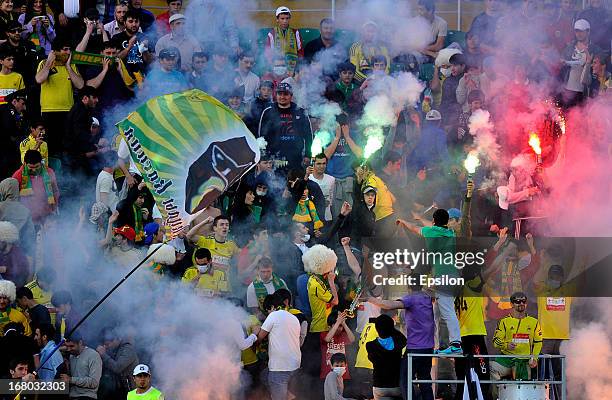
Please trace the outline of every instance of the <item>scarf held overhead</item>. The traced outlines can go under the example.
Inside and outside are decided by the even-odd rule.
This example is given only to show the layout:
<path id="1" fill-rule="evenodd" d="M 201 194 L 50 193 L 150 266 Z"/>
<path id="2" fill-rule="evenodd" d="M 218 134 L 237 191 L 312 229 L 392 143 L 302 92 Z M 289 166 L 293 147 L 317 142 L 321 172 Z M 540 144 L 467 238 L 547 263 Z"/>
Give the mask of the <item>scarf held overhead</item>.
<path id="1" fill-rule="evenodd" d="M 313 222 L 314 228 L 316 230 L 322 228 L 324 224 L 319 218 L 317 211 L 313 202 L 308 199 L 298 201 L 292 220 L 294 221 L 303 223 L 308 222 Z"/>

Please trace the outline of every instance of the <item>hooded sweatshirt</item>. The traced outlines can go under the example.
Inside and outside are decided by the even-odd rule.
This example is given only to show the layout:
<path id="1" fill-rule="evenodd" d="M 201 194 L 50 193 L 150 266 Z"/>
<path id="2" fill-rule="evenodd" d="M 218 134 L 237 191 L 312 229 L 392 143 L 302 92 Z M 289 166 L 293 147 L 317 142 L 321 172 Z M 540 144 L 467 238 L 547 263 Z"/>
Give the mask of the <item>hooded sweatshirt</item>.
<path id="1" fill-rule="evenodd" d="M 35 231 L 30 211 L 27 207 L 20 203 L 19 198 L 19 184 L 17 180 L 13 178 L 8 178 L 0 181 L 0 220 L 10 222 L 16 226 L 20 233 L 20 243 L 26 254 L 31 254 L 35 240 Z"/>

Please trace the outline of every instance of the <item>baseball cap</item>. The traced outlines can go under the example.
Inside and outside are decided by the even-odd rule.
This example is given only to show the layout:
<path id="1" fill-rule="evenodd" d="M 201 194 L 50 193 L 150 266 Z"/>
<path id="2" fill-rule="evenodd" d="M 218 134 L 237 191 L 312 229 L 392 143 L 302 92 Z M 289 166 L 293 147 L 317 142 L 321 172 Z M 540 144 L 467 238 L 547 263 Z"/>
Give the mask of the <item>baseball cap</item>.
<path id="1" fill-rule="evenodd" d="M 509 191 L 510 191 L 508 187 L 506 186 L 500 186 L 497 188 L 498 200 L 498 204 L 501 209 L 508 210 L 509 204 L 508 199 Z"/>
<path id="2" fill-rule="evenodd" d="M 441 120 L 441 115 L 439 111 L 435 110 L 430 110 L 426 115 L 425 119 L 429 121 L 434 121 Z"/>
<path id="3" fill-rule="evenodd" d="M 275 15 L 277 18 L 280 14 L 287 13 L 290 15 L 291 15 L 291 12 L 289 8 L 285 6 L 281 6 L 276 9 Z"/>
<path id="4" fill-rule="evenodd" d="M 121 235 L 128 239 L 130 241 L 134 241 L 135 239 L 136 234 L 134 229 L 128 225 L 125 225 L 119 228 L 114 228 L 114 233 L 117 234 Z"/>
<path id="5" fill-rule="evenodd" d="M 175 21 L 178 20 L 187 18 L 182 14 L 173 14 L 173 15 L 169 17 L 169 22 L 170 24 Z"/>
<path id="6" fill-rule="evenodd" d="M 133 375 L 134 376 L 141 374 L 145 374 L 150 375 L 150 370 L 148 366 L 144 364 L 139 364 L 134 368 Z"/>
<path id="7" fill-rule="evenodd" d="M 293 93 L 292 86 L 288 83 L 285 82 L 285 83 L 282 82 L 278 84 L 276 90 L 277 93 L 282 92 L 287 92 L 292 94 Z"/>
<path id="8" fill-rule="evenodd" d="M 362 28 L 364 28 L 370 25 L 376 28 L 378 27 L 378 24 L 372 20 L 367 20 L 362 26 Z"/>
<path id="9" fill-rule="evenodd" d="M 448 210 L 449 218 L 454 219 L 460 219 L 461 217 L 461 212 L 459 209 L 455 208 L 451 208 Z"/>
<path id="10" fill-rule="evenodd" d="M 377 193 L 377 189 L 375 187 L 371 186 L 366 186 L 363 190 L 362 194 L 366 194 L 373 191 L 376 193 Z"/>
<path id="11" fill-rule="evenodd" d="M 590 30 L 590 24 L 587 20 L 583 19 L 578 19 L 574 24 L 574 29 L 577 30 L 583 31 Z"/>
<path id="12" fill-rule="evenodd" d="M 27 93 L 25 89 L 22 89 L 11 93 L 5 97 L 6 103 L 10 103 L 14 100 L 20 99 L 23 100 L 27 100 Z"/>
<path id="13" fill-rule="evenodd" d="M 177 56 L 176 52 L 175 52 L 170 49 L 166 48 L 167 49 L 162 49 L 159 53 L 159 58 L 161 59 L 172 58 L 176 58 Z"/>

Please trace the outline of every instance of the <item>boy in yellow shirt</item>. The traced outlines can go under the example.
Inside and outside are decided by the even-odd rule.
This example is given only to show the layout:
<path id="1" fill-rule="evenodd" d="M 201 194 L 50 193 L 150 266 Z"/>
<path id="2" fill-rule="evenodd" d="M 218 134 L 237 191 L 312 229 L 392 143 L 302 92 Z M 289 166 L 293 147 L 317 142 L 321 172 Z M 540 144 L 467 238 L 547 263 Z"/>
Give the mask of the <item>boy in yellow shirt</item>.
<path id="1" fill-rule="evenodd" d="M 6 97 L 7 96 L 12 93 L 25 88 L 24 81 L 22 75 L 16 72 L 13 72 L 14 62 L 14 54 L 8 50 L 2 50 L 0 53 L 0 62 L 1 66 L 0 73 L 0 104 L 7 104 Z"/>
<path id="2" fill-rule="evenodd" d="M 36 120 L 38 121 L 33 121 L 29 128 L 30 131 L 28 136 L 20 143 L 20 150 L 22 163 L 24 162 L 24 158 L 25 154 L 28 150 L 34 150 L 39 151 L 43 159 L 45 165 L 48 166 L 49 164 L 47 143 L 44 141 L 46 132 L 44 124 L 42 120 Z"/>

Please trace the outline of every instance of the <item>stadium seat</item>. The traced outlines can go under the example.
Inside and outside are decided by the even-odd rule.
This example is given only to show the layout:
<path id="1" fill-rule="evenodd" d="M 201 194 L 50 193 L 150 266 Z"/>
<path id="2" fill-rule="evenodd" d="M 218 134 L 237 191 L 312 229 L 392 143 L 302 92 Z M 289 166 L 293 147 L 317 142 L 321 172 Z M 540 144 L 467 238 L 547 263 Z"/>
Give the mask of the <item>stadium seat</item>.
<path id="1" fill-rule="evenodd" d="M 348 48 L 349 46 L 357 40 L 357 35 L 354 31 L 343 29 L 337 29 L 335 35 L 336 40 L 344 46 Z"/>
<path id="2" fill-rule="evenodd" d="M 466 33 L 461 31 L 453 30 L 448 30 L 444 46 L 446 47 L 453 43 L 453 42 L 457 42 L 462 48 L 465 48 Z"/>
<path id="3" fill-rule="evenodd" d="M 300 28 L 298 30 L 302 39 L 302 42 L 304 46 L 311 41 L 318 38 L 320 36 L 320 32 L 319 29 L 313 28 Z"/>
<path id="4" fill-rule="evenodd" d="M 428 63 L 426 64 L 421 64 L 419 67 L 419 79 L 423 80 L 424 81 L 431 81 L 433 77 L 434 69 L 434 64 L 432 63 Z"/>

